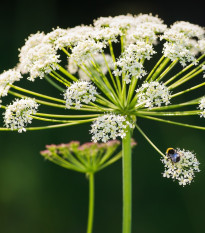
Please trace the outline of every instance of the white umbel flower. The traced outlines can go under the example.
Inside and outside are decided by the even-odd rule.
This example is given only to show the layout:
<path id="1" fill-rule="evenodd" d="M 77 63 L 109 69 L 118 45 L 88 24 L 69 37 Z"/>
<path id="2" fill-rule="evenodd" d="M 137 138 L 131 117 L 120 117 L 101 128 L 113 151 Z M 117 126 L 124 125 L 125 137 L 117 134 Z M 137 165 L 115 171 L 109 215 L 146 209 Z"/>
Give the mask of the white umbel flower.
<path id="1" fill-rule="evenodd" d="M 189 23 L 187 22 L 181 21 L 173 24 L 170 29 L 167 30 L 161 38 L 161 39 L 165 39 L 167 41 L 164 45 L 163 53 L 164 51 L 164 56 L 169 58 L 173 61 L 177 59 L 179 59 L 180 63 L 184 66 L 188 63 L 192 63 L 196 64 L 196 60 L 195 56 L 201 51 L 202 43 L 200 43 L 200 40 L 203 39 L 205 34 L 205 30 L 201 27 L 200 26 Z"/>
<path id="2" fill-rule="evenodd" d="M 178 153 L 180 157 L 180 158 L 179 162 L 175 162 L 175 163 L 166 155 L 164 159 L 162 159 L 162 163 L 164 164 L 165 168 L 165 170 L 163 174 L 163 177 L 171 178 L 174 180 L 178 180 L 179 184 L 180 185 L 184 186 L 191 183 L 195 175 L 195 172 L 199 172 L 199 164 L 200 164 L 195 155 L 195 154 L 187 150 L 188 151 L 184 150 L 176 149 L 176 153 Z"/>
<path id="3" fill-rule="evenodd" d="M 203 111 L 200 112 L 200 117 L 204 117 L 205 119 L 205 97 L 201 98 L 201 99 L 199 103 L 199 109 Z"/>
<path id="4" fill-rule="evenodd" d="M 149 60 L 155 52 L 153 49 L 152 45 L 148 44 L 145 42 L 140 40 L 135 43 L 137 44 L 131 44 L 127 47 L 125 51 L 115 64 L 120 69 L 117 69 L 113 72 L 115 76 L 124 74 L 124 80 L 127 84 L 131 82 L 131 77 L 133 76 L 136 78 L 142 78 L 146 73 L 142 64 L 140 61 L 141 59 L 145 59 Z"/>
<path id="5" fill-rule="evenodd" d="M 6 71 L 5 71 L 1 74 L 0 75 L 0 97 L 8 95 L 7 94 L 9 89 L 10 89 L 10 85 L 12 85 L 15 81 L 19 81 L 22 77 L 23 78 L 20 72 L 15 69 L 10 69 Z"/>
<path id="6" fill-rule="evenodd" d="M 93 136 L 92 137 L 92 141 L 96 142 L 99 141 L 106 142 L 112 139 L 116 139 L 118 137 L 124 138 L 126 134 L 126 130 L 127 126 L 134 128 L 134 127 L 131 123 L 126 120 L 126 116 L 110 114 L 106 114 L 106 115 L 99 117 L 98 117 L 96 121 L 95 120 L 91 126 L 91 128 L 90 132 Z"/>
<path id="7" fill-rule="evenodd" d="M 27 98 L 23 99 L 16 99 L 13 103 L 8 106 L 7 105 L 6 111 L 4 115 L 4 122 L 7 128 L 9 128 L 12 130 L 18 129 L 19 134 L 20 133 L 24 131 L 25 132 L 26 131 L 25 127 L 26 125 L 31 123 L 32 121 L 32 115 L 36 114 L 38 106 L 39 106 L 35 101 L 35 100 L 30 98 Z"/>
<path id="8" fill-rule="evenodd" d="M 56 36 L 54 41 L 53 42 L 56 49 L 61 49 L 65 47 L 75 46 L 81 41 L 83 41 L 87 39 L 92 38 L 91 36 L 93 32 L 93 27 L 91 26 L 87 26 L 81 25 L 83 26 L 77 26 L 73 28 L 69 28 L 63 31 L 60 32 L 62 32 L 58 37 Z M 57 30 L 59 31 L 60 29 L 55 29 L 53 33 L 57 33 Z"/>
<path id="9" fill-rule="evenodd" d="M 171 95 L 167 87 L 162 83 L 161 83 L 154 81 L 155 82 L 146 83 L 142 84 L 142 86 L 136 90 L 136 91 L 138 95 L 138 102 L 137 106 L 140 105 L 144 106 L 148 108 L 154 108 L 152 107 L 156 106 L 160 107 L 163 104 L 168 105 L 170 102 Z"/>
<path id="10" fill-rule="evenodd" d="M 202 27 L 198 25 L 193 24 L 188 22 L 182 21 L 178 21 L 173 24 L 171 28 L 176 31 L 182 33 L 186 36 L 190 38 L 193 37 L 197 37 L 198 39 L 202 39 L 204 37 L 205 33 L 205 29 Z"/>
<path id="11" fill-rule="evenodd" d="M 118 28 L 122 30 L 123 30 L 127 29 L 136 24 L 135 20 L 135 16 L 129 15 L 118 15 L 120 16 L 110 17 L 100 17 L 99 19 L 95 20 L 94 21 L 94 26 L 97 27 L 105 27 Z"/>
<path id="12" fill-rule="evenodd" d="M 80 109 L 82 104 L 82 103 L 89 104 L 90 102 L 94 102 L 96 99 L 96 97 L 95 97 L 97 94 L 96 87 L 91 84 L 90 82 L 84 81 L 80 81 L 72 84 L 66 91 L 64 95 L 64 97 L 66 101 L 66 108 L 68 108 L 68 110 L 71 106 L 75 106 L 76 109 Z"/>
<path id="13" fill-rule="evenodd" d="M 100 52 L 102 52 L 103 48 L 104 48 L 104 44 L 101 42 L 96 42 L 96 41 L 92 39 L 88 39 L 90 40 L 87 40 L 79 42 L 77 46 L 72 49 L 72 51 L 71 58 L 79 64 L 85 63 L 87 59 L 90 59 L 91 55 L 94 55 Z"/>
<path id="14" fill-rule="evenodd" d="M 38 33 L 34 35 L 33 35 L 27 40 L 25 45 L 20 49 L 19 59 L 20 63 L 19 62 L 18 68 L 23 74 L 26 73 L 30 73 L 30 77 L 27 78 L 31 81 L 34 81 L 36 77 L 38 77 L 43 78 L 46 73 L 49 73 L 53 70 L 51 69 L 56 70 L 57 68 L 56 64 L 60 62 L 59 57 L 60 56 L 56 54 L 56 50 L 51 43 L 48 43 L 48 40 L 44 41 L 45 37 L 46 36 L 42 33 Z"/>

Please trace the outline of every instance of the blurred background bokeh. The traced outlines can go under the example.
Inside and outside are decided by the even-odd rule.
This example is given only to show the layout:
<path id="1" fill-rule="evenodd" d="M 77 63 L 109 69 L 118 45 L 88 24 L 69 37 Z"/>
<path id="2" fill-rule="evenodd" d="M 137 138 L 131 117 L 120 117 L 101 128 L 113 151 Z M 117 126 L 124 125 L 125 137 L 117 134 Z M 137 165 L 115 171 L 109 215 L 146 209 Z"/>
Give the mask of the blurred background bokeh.
<path id="1" fill-rule="evenodd" d="M 39 151 L 44 149 L 46 144 L 66 142 L 79 139 L 82 143 L 90 140 L 89 125 L 82 125 L 73 127 L 46 131 L 29 132 L 20 134 L 13 132 L 0 132 L 0 233 L 85 233 L 87 216 L 88 182 L 84 175 L 64 169 L 45 160 L 40 156 Z M 204 140 L 205 132 L 139 119 L 139 124 L 161 150 L 165 151 L 167 147 L 178 147 L 193 150 L 197 155 L 201 163 L 201 171 L 196 177 L 194 183 L 187 187 L 180 187 L 177 183 L 162 177 L 163 166 L 160 161 L 160 157 L 135 130 L 134 137 L 138 144 L 133 153 L 133 233 L 170 233 L 174 232 L 199 233 L 205 232 L 205 152 L 205 145 Z M 0 72 L 15 66 L 18 61 L 18 48 L 24 45 L 24 40 L 30 34 L 39 31 L 49 32 L 53 28 L 59 26 L 63 28 L 71 27 L 82 24 L 90 24 L 96 17 L 131 13 L 133 14 L 146 13 L 158 14 L 168 25 L 178 20 L 183 20 L 205 26 L 205 16 L 202 1 L 196 1 L 179 5 L 180 1 L 168 1 L 160 2 L 143 0 L 139 1 L 124 0 L 114 1 L 89 1 L 37 0 L 33 1 L 19 0 L 5 3 L 1 3 L 0 22 L 1 33 L 0 38 Z M 121 203 L 122 199 L 121 162 L 120 161 L 96 175 L 96 196 L 94 233 L 121 233 Z M 33 84 L 33 89 L 43 93 L 47 86 L 45 82 L 38 80 Z M 198 116 L 188 120 L 193 124 L 202 124 Z M 50 88 L 50 95 L 54 90 Z"/>

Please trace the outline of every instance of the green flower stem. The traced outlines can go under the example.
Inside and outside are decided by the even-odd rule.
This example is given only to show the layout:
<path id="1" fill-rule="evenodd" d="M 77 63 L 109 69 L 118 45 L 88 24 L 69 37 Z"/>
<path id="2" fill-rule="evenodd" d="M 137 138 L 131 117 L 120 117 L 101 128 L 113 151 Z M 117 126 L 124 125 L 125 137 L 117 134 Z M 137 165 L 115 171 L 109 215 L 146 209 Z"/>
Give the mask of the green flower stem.
<path id="1" fill-rule="evenodd" d="M 35 98 L 35 101 L 40 104 L 53 107 L 61 108 L 65 109 L 65 105 L 62 105 L 49 102 L 45 101 L 39 100 Z M 83 107 L 77 110 L 80 111 L 87 111 L 98 112 L 102 112 L 102 111 L 91 106 L 82 105 Z M 15 92 L 13 92 L 9 90 L 8 93 L 13 95 L 17 97 L 23 98 L 27 98 L 29 96 L 22 95 Z M 76 110 L 76 108 L 72 107 L 69 109 Z"/>
<path id="2" fill-rule="evenodd" d="M 164 57 L 165 59 L 164 54 L 159 60 L 157 63 L 151 71 L 147 77 L 145 81 L 148 81 L 158 67 L 164 59 Z"/>
<path id="3" fill-rule="evenodd" d="M 186 93 L 201 87 L 205 85 L 205 81 L 204 83 L 199 84 L 191 88 L 185 90 L 177 93 L 171 96 L 171 98 L 173 98 Z"/>
<path id="4" fill-rule="evenodd" d="M 37 120 L 50 122 L 54 122 L 67 123 L 76 122 L 76 120 L 59 120 L 48 118 L 39 117 L 31 115 L 32 118 Z"/>
<path id="5" fill-rule="evenodd" d="M 157 111 L 166 110 L 175 109 L 187 106 L 194 105 L 198 104 L 200 99 L 201 98 L 196 98 L 196 99 L 182 103 L 178 104 L 165 106 L 159 107 L 155 107 L 149 110 L 152 111 Z"/>
<path id="6" fill-rule="evenodd" d="M 58 118 L 69 118 L 67 119 L 72 118 L 76 119 L 81 118 L 92 118 L 99 117 L 100 115 L 100 114 L 84 115 L 61 115 L 51 114 L 39 113 L 34 114 L 37 116 L 49 117 Z"/>
<path id="7" fill-rule="evenodd" d="M 53 86 L 61 92 L 63 92 L 64 94 L 65 90 L 65 89 L 61 87 L 57 84 L 49 77 L 46 75 L 45 74 L 44 78 L 47 82 Z"/>
<path id="8" fill-rule="evenodd" d="M 122 36 L 120 37 L 121 47 L 121 55 L 124 51 L 124 36 Z"/>
<path id="9" fill-rule="evenodd" d="M 168 120 L 160 119 L 162 118 L 157 118 L 149 116 L 142 115 L 138 115 L 138 117 L 144 118 L 157 121 L 166 123 L 171 124 L 182 126 L 190 128 L 198 129 L 203 130 L 205 130 L 205 127 L 193 125 L 182 123 Z"/>
<path id="10" fill-rule="evenodd" d="M 160 66 L 159 64 L 159 66 L 156 70 L 151 77 L 151 80 L 154 81 L 159 75 L 167 65 L 170 61 L 170 59 L 169 58 L 165 58 L 163 62 L 162 62 Z"/>
<path id="11" fill-rule="evenodd" d="M 66 102 L 66 101 L 56 98 L 41 94 L 36 92 L 30 91 L 26 89 L 13 85 L 10 85 L 11 87 L 15 89 L 26 93 L 29 94 L 33 95 L 47 99 L 58 102 L 65 104 Z"/>
<path id="12" fill-rule="evenodd" d="M 185 78 L 180 79 L 177 83 L 175 83 L 168 87 L 169 90 L 172 90 L 177 87 L 188 81 L 193 78 L 199 74 L 203 72 L 203 69 L 200 69 L 200 70 L 192 74 L 193 75 L 188 76 Z"/>
<path id="13" fill-rule="evenodd" d="M 126 136 L 123 138 L 122 143 L 122 156 L 123 178 L 122 176 L 123 182 L 123 221 L 122 225 L 123 233 L 131 233 L 132 210 L 132 166 L 131 147 L 131 130 L 129 126 L 127 128 Z"/>
<path id="14" fill-rule="evenodd" d="M 122 158 L 122 152 L 120 152 L 117 154 L 112 158 L 108 161 L 106 163 L 102 164 L 103 165 L 99 167 L 98 170 L 99 171 L 110 165 L 115 162 L 121 158 Z"/>
<path id="15" fill-rule="evenodd" d="M 120 107 L 122 107 L 118 97 L 115 95 L 117 94 L 113 95 L 113 94 L 103 80 L 97 75 L 94 76 L 92 75 L 91 79 L 96 85 L 109 99 L 111 101 L 116 105 Z"/>
<path id="16" fill-rule="evenodd" d="M 168 116 L 166 117 L 173 116 L 182 116 L 195 115 L 199 115 L 201 111 L 199 110 L 195 110 L 191 111 L 184 111 L 168 112 L 161 112 L 145 111 L 136 111 L 136 115 L 137 117 L 139 113 L 139 115 L 144 115 L 159 116 Z"/>
<path id="17" fill-rule="evenodd" d="M 112 111 L 110 112 L 115 111 L 111 108 L 106 108 L 102 106 L 98 105 L 94 104 L 96 103 L 91 102 L 90 105 L 93 105 L 91 106 L 95 107 L 100 110 L 104 112 L 108 111 Z"/>
<path id="18" fill-rule="evenodd" d="M 96 102 L 101 104 L 105 106 L 107 106 L 113 109 L 117 109 L 117 107 L 112 103 L 100 95 L 99 94 L 95 96 L 98 98 L 96 98 Z"/>
<path id="19" fill-rule="evenodd" d="M 114 63 L 116 62 L 116 61 L 113 48 L 112 43 L 109 39 L 108 43 L 109 42 L 110 53 Z M 116 77 L 118 89 L 119 91 L 120 94 L 122 90 L 121 89 L 121 85 L 118 74 Z M 117 69 L 117 67 L 115 64 L 115 69 Z"/>
<path id="20" fill-rule="evenodd" d="M 68 80 L 63 77 L 54 70 L 52 70 L 53 75 L 54 74 L 64 82 L 68 84 L 70 87 L 71 84 Z"/>
<path id="21" fill-rule="evenodd" d="M 88 218 L 87 229 L 87 233 L 92 233 L 93 225 L 94 209 L 94 173 L 90 173 L 88 174 L 89 182 L 89 201 Z"/>
<path id="22" fill-rule="evenodd" d="M 131 81 L 131 83 L 129 87 L 127 99 L 127 104 L 129 104 L 131 100 L 136 87 L 138 79 L 135 77 L 133 77 Z"/>
<path id="23" fill-rule="evenodd" d="M 109 66 L 104 53 L 102 52 L 103 57 L 107 68 L 110 76 L 115 89 L 118 94 L 119 94 L 119 92 L 114 78 Z"/>
<path id="24" fill-rule="evenodd" d="M 92 62 L 91 62 L 94 67 L 96 71 L 98 71 L 104 82 L 107 87 L 109 88 L 110 92 L 112 92 L 113 96 L 115 96 L 116 99 L 117 97 L 117 96 L 113 88 L 107 78 L 104 74 L 101 69 L 96 63 Z"/>
<path id="25" fill-rule="evenodd" d="M 121 97 L 120 97 L 123 108 L 126 106 L 127 106 L 127 100 L 126 95 L 127 97 L 126 92 L 127 92 L 126 87 L 126 83 L 123 79 L 122 83 L 123 87 L 122 85 L 122 90 Z"/>
<path id="26" fill-rule="evenodd" d="M 37 127 L 29 127 L 25 129 L 28 131 L 44 130 L 50 129 L 59 128 L 75 125 L 91 122 L 95 120 L 97 118 L 93 118 L 93 119 L 84 120 L 76 122 L 68 123 L 60 124 L 52 125 Z M 18 129 L 12 130 L 9 128 L 0 128 L 0 131 L 18 131 Z"/>
<path id="27" fill-rule="evenodd" d="M 48 156 L 45 158 L 52 162 L 67 169 L 69 169 L 79 172 L 83 173 L 85 172 L 85 168 L 83 167 L 78 166 L 74 165 L 71 163 L 67 161 L 66 161 L 59 156 L 57 155 L 59 154 L 53 153 L 52 152 L 52 156 Z"/>
<path id="28" fill-rule="evenodd" d="M 161 156 L 165 158 L 164 152 L 163 154 L 154 144 L 147 136 L 141 129 L 137 124 L 135 125 L 138 130 L 149 143 Z"/>
<path id="29" fill-rule="evenodd" d="M 178 59 L 175 60 L 171 63 L 173 64 L 170 64 L 167 68 L 156 80 L 157 82 L 158 80 L 158 82 L 164 78 L 164 76 L 166 76 L 174 67 L 178 62 Z"/>
<path id="30" fill-rule="evenodd" d="M 53 73 L 49 73 L 49 75 L 59 82 L 68 87 L 69 86 L 71 85 L 69 84 L 68 84 L 55 75 Z"/>
<path id="31" fill-rule="evenodd" d="M 76 159 L 75 158 L 71 153 L 69 155 L 67 154 L 69 158 L 68 157 L 66 161 L 66 159 L 61 157 L 62 156 L 58 156 L 60 155 L 54 151 L 52 151 L 52 155 L 51 157 L 62 163 L 66 164 L 66 165 L 70 166 L 70 168 L 74 170 L 75 167 L 77 170 L 77 171 L 81 170 L 79 171 L 84 172 L 86 171 L 86 167 Z"/>
<path id="32" fill-rule="evenodd" d="M 74 76 L 71 74 L 66 70 L 58 64 L 56 64 L 59 69 L 59 71 L 68 77 L 72 80 L 74 81 L 78 81 L 78 79 Z M 61 50 L 65 51 L 64 50 L 67 52 L 64 48 Z"/>
<path id="33" fill-rule="evenodd" d="M 177 81 L 171 85 L 170 86 L 170 87 L 181 82 L 182 81 L 186 79 L 190 76 L 195 73 L 202 68 L 202 67 L 205 63 L 205 61 L 203 62 L 198 66 L 194 69 L 193 69 L 188 73 L 182 77 Z M 167 82 L 164 84 L 166 85 L 169 83 Z"/>
<path id="34" fill-rule="evenodd" d="M 171 78 L 165 82 L 166 87 L 170 82 L 171 82 L 177 78 L 179 76 L 194 66 L 194 64 L 192 63 L 186 67 L 181 71 Z M 205 54 L 203 55 L 199 58 L 196 60 L 199 61 L 203 58 L 205 57 Z"/>

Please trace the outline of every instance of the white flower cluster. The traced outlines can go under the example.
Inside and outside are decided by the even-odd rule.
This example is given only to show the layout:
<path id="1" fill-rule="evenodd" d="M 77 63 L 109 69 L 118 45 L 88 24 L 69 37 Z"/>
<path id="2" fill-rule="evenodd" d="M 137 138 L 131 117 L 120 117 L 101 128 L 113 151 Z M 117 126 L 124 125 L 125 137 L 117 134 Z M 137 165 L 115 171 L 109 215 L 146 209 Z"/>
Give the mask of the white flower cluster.
<path id="1" fill-rule="evenodd" d="M 35 34 L 30 36 L 23 47 L 20 50 L 19 59 L 20 63 L 18 64 L 18 68 L 21 72 L 22 73 L 30 73 L 30 77 L 28 77 L 29 80 L 34 81 L 36 77 L 38 77 L 43 78 L 45 74 L 57 69 L 56 63 L 60 63 L 59 56 L 56 50 L 51 43 L 48 43 L 48 41 L 43 33 L 37 33 Z"/>
<path id="2" fill-rule="evenodd" d="M 9 89 L 10 89 L 10 85 L 12 85 L 15 81 L 19 81 L 22 77 L 23 78 L 20 72 L 15 69 L 10 69 L 6 71 L 5 71 L 1 74 L 0 75 L 0 97 L 8 95 L 7 94 Z"/>
<path id="3" fill-rule="evenodd" d="M 107 114 L 100 117 L 98 117 L 96 121 L 95 120 L 91 126 L 91 128 L 90 133 L 93 134 L 92 139 L 92 141 L 96 142 L 98 141 L 107 142 L 108 140 L 115 139 L 119 136 L 119 137 L 124 138 L 126 134 L 126 129 L 128 126 L 132 128 L 134 128 L 134 125 L 130 123 L 130 122 L 126 120 L 126 116 L 110 114 Z"/>
<path id="4" fill-rule="evenodd" d="M 96 87 L 91 84 L 90 82 L 84 81 L 79 81 L 74 83 L 65 91 L 64 97 L 66 101 L 66 108 L 68 108 L 68 110 L 71 106 L 75 106 L 76 109 L 80 109 L 82 104 L 80 103 L 84 103 L 88 104 L 92 101 L 93 103 L 96 99 L 96 97 L 95 97 L 97 94 Z"/>
<path id="5" fill-rule="evenodd" d="M 13 103 L 8 106 L 7 105 L 6 111 L 4 114 L 4 121 L 7 128 L 11 128 L 11 130 L 19 129 L 18 130 L 19 133 L 24 132 L 26 131 L 25 126 L 32 121 L 32 115 L 36 114 L 38 106 L 39 106 L 35 101 L 35 100 L 30 98 L 26 98 L 24 99 L 16 99 Z"/>
<path id="6" fill-rule="evenodd" d="M 121 69 L 115 69 L 114 74 L 115 75 L 122 75 L 124 79 L 124 80 L 127 84 L 131 82 L 131 77 L 140 78 L 147 74 L 146 73 L 141 62 L 139 61 L 146 59 L 150 60 L 151 56 L 156 52 L 153 49 L 152 45 L 146 43 L 146 42 L 143 41 L 139 41 L 135 43 L 137 44 L 131 44 L 127 47 L 125 51 L 115 64 Z"/>
<path id="7" fill-rule="evenodd" d="M 92 39 L 88 39 L 90 40 L 80 41 L 77 46 L 75 46 L 72 50 L 71 58 L 77 62 L 77 63 L 81 65 L 83 63 L 88 59 L 90 59 L 91 55 L 96 54 L 100 52 L 102 52 L 103 48 L 104 48 L 104 44 L 101 42 L 96 42 L 96 41 Z"/>
<path id="8" fill-rule="evenodd" d="M 202 110 L 200 114 L 200 117 L 204 117 L 205 119 L 205 97 L 201 98 L 201 99 L 199 103 L 199 109 Z"/>
<path id="9" fill-rule="evenodd" d="M 201 49 L 199 48 L 200 46 L 200 40 L 204 38 L 205 32 L 204 28 L 200 27 L 200 26 L 189 23 L 187 22 L 181 21 L 173 24 L 170 29 L 167 30 L 161 38 L 161 39 L 165 39 L 167 41 L 164 45 L 163 51 L 164 55 L 164 56 L 169 58 L 173 61 L 177 59 L 179 59 L 180 62 L 182 66 L 184 66 L 188 63 L 191 62 L 195 64 L 196 64 L 196 59 L 195 57 Z"/>
<path id="10" fill-rule="evenodd" d="M 139 40 L 143 40 L 147 42 L 147 43 L 151 43 L 156 44 L 157 40 L 157 35 L 164 32 L 165 31 L 167 27 L 163 22 L 163 21 L 156 16 L 154 16 L 146 14 L 140 14 L 135 16 L 131 15 L 122 15 L 114 17 L 102 17 L 94 21 L 94 23 L 95 27 L 100 28 L 109 28 L 113 30 L 121 30 L 121 34 L 118 35 L 124 35 L 126 46 L 127 45 L 131 44 L 129 43 L 134 43 Z"/>
<path id="11" fill-rule="evenodd" d="M 114 68 L 114 64 L 112 58 L 109 54 L 105 54 L 105 59 L 104 56 L 102 54 L 98 53 L 87 59 L 84 63 L 83 70 L 78 67 L 75 61 L 71 58 L 68 59 L 68 71 L 73 74 L 74 74 L 77 72 L 78 72 L 79 78 L 84 81 L 89 81 L 90 79 L 90 78 L 86 72 L 84 70 L 88 69 L 91 70 L 93 69 L 93 65 L 92 62 L 94 62 L 100 69 L 103 74 L 106 74 L 108 70 L 108 66 L 112 71 Z"/>
<path id="12" fill-rule="evenodd" d="M 171 178 L 175 180 L 178 180 L 179 184 L 180 185 L 184 186 L 191 183 L 195 175 L 196 174 L 193 173 L 201 171 L 199 169 L 199 164 L 200 164 L 196 157 L 192 152 L 178 149 L 176 149 L 176 153 L 178 153 L 180 157 L 180 161 L 175 163 L 167 156 L 163 159 L 162 160 L 163 165 L 164 163 L 165 169 L 165 170 L 163 174 L 163 177 Z"/>
<path id="13" fill-rule="evenodd" d="M 53 30 L 52 32 L 47 34 L 46 36 L 46 40 L 47 38 L 51 44 L 52 43 L 56 49 L 61 49 L 65 47 L 75 46 L 76 45 L 81 41 L 83 41 L 87 39 L 92 38 L 91 36 L 93 32 L 93 27 L 91 26 L 87 26 L 81 25 L 83 26 L 77 26 L 73 28 L 63 29 L 58 28 Z"/>
<path id="14" fill-rule="evenodd" d="M 147 83 L 143 83 L 141 87 L 136 90 L 138 97 L 138 104 L 136 105 L 142 105 L 148 108 L 152 108 L 155 106 L 160 106 L 164 103 L 166 105 L 168 105 L 170 102 L 171 95 L 167 87 L 162 83 L 156 82 L 158 81 L 152 81 L 154 82 Z"/>

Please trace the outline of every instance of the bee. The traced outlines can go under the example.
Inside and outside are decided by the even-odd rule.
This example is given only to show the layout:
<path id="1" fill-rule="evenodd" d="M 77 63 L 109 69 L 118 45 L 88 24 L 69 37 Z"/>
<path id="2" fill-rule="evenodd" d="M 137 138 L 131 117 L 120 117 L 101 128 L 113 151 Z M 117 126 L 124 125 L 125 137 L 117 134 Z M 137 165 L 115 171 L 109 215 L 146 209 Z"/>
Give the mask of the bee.
<path id="1" fill-rule="evenodd" d="M 181 159 L 182 154 L 178 152 L 178 151 L 173 148 L 168 148 L 166 151 L 166 155 L 169 157 L 173 164 L 174 163 L 178 163 Z"/>

